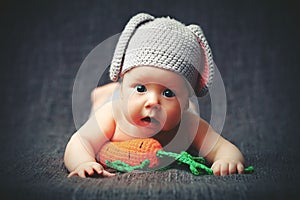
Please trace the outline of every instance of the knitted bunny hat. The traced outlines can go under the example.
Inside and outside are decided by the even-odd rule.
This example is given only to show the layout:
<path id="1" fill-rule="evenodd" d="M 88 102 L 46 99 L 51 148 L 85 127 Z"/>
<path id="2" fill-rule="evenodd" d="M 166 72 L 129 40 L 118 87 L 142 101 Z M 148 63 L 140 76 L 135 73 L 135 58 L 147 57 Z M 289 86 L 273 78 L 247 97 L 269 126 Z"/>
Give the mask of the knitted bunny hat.
<path id="1" fill-rule="evenodd" d="M 127 71 L 134 67 L 143 66 L 151 66 L 166 69 L 177 73 L 184 76 L 194 89 L 196 95 L 200 97 L 206 94 L 212 82 L 214 70 L 214 64 L 210 48 L 200 27 L 194 24 L 186 26 L 182 23 L 168 17 L 164 18 L 155 18 L 149 14 L 141 13 L 132 17 L 121 34 L 115 50 L 110 69 L 110 77 L 112 81 L 116 81 Z"/>

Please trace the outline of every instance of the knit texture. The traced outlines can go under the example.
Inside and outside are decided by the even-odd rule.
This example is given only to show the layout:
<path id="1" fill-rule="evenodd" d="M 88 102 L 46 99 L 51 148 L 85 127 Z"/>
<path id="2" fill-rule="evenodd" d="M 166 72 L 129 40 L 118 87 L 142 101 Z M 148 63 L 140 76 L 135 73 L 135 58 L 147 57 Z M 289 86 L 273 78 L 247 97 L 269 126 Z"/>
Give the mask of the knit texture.
<path id="1" fill-rule="evenodd" d="M 150 20 L 153 20 L 154 18 L 153 16 L 146 14 L 136 14 L 138 15 L 132 17 L 125 27 L 122 33 L 116 46 L 110 69 L 110 79 L 114 81 L 118 80 L 125 52 L 132 35 L 137 27 L 141 24 Z"/>
<path id="2" fill-rule="evenodd" d="M 131 166 L 140 165 L 143 161 L 148 160 L 150 161 L 149 167 L 156 167 L 159 163 L 158 157 L 156 155 L 157 151 L 163 149 L 161 145 L 157 140 L 150 138 L 143 138 L 141 139 L 137 139 L 119 142 L 109 142 L 105 143 L 99 152 L 97 156 L 99 162 L 105 166 L 106 166 L 106 161 L 112 162 L 118 160 L 123 162 Z"/>
<path id="3" fill-rule="evenodd" d="M 212 81 L 214 69 L 214 64 L 210 48 L 200 27 L 196 25 L 192 25 L 186 26 L 182 23 L 169 17 L 155 18 L 147 14 L 142 13 L 135 16 L 129 21 L 121 35 L 117 45 L 110 69 L 110 76 L 113 81 L 115 81 L 126 72 L 134 67 L 143 66 L 151 66 L 168 70 L 175 72 L 183 76 L 191 85 L 197 96 L 205 96 Z"/>

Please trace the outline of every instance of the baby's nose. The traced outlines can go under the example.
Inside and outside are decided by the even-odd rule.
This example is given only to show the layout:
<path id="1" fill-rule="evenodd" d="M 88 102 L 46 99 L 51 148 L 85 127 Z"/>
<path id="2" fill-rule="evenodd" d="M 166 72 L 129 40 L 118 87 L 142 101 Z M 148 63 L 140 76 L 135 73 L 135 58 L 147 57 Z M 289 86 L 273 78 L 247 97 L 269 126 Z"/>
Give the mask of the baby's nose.
<path id="1" fill-rule="evenodd" d="M 155 94 L 157 93 L 152 92 L 147 95 L 147 100 L 145 104 L 145 107 L 148 108 L 160 108 L 160 102 L 159 95 Z"/>

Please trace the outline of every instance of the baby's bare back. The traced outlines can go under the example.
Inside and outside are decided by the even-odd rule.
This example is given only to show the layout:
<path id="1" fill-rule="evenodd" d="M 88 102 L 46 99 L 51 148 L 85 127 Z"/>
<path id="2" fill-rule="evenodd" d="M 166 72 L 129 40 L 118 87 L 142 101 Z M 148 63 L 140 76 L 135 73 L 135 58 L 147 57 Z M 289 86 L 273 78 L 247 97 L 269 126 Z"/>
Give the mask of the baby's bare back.
<path id="1" fill-rule="evenodd" d="M 92 111 L 94 111 L 101 106 L 111 97 L 113 93 L 116 89 L 119 84 L 118 82 L 114 82 L 96 88 L 92 91 L 91 95 L 92 107 Z"/>

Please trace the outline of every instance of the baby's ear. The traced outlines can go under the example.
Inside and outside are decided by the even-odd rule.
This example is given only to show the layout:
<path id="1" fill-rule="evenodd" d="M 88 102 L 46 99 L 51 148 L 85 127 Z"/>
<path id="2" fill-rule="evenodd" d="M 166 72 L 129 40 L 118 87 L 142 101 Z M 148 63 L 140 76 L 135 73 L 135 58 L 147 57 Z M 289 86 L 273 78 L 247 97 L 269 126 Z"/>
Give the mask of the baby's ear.
<path id="1" fill-rule="evenodd" d="M 120 36 L 117 44 L 115 50 L 112 60 L 110 70 L 110 79 L 113 81 L 117 81 L 119 77 L 120 72 L 122 71 L 122 67 L 125 54 L 127 48 L 130 40 L 132 36 L 135 32 L 138 27 L 144 23 L 154 20 L 154 17 L 148 14 L 144 13 L 139 13 L 131 18 L 125 27 Z"/>

